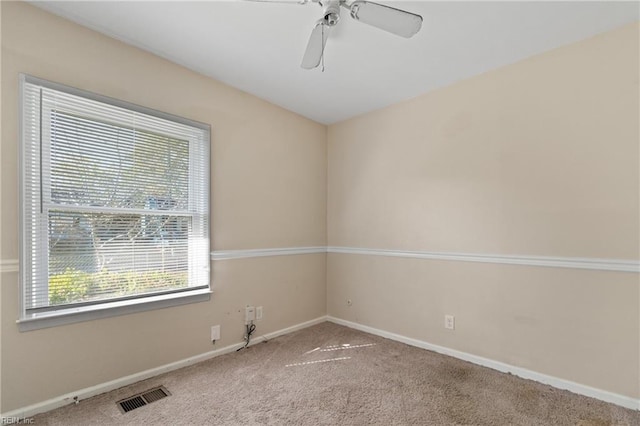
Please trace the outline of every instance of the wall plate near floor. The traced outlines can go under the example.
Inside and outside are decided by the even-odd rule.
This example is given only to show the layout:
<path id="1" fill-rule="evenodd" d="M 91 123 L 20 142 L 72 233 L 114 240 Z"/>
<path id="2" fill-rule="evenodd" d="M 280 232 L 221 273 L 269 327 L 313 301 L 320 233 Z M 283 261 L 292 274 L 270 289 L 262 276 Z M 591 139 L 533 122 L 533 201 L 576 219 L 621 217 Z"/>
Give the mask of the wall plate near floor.
<path id="1" fill-rule="evenodd" d="M 216 325 L 211 327 L 211 341 L 214 342 L 220 339 L 220 325 Z"/>
<path id="2" fill-rule="evenodd" d="M 247 325 L 249 324 L 256 319 L 256 311 L 254 306 L 247 305 L 245 309 L 245 324 Z"/>
<path id="3" fill-rule="evenodd" d="M 452 315 L 445 315 L 444 327 L 447 329 L 454 330 L 455 328 L 455 317 Z"/>

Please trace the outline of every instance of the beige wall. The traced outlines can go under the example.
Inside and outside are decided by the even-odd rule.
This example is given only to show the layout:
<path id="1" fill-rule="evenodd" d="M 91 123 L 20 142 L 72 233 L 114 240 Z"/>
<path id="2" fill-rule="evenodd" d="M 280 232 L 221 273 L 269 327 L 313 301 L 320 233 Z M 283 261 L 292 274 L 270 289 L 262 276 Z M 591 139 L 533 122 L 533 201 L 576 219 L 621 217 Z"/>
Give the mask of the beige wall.
<path id="1" fill-rule="evenodd" d="M 49 14 L 24 3 L 2 2 L 2 107 L 0 260 L 18 259 L 18 72 L 22 72 L 210 124 L 212 128 L 212 250 L 273 247 L 318 246 L 326 245 L 326 127 L 159 58 Z M 258 323 L 257 336 L 322 316 L 326 313 L 325 254 L 214 262 L 212 301 L 23 333 L 17 331 L 19 289 L 17 272 L 1 273 L 2 406 L 1 413 L 242 341 L 244 323 L 242 309 L 248 303 L 264 306 L 265 319 Z M 222 337 L 215 347 L 210 342 L 210 325 L 221 324 Z"/>
<path id="2" fill-rule="evenodd" d="M 639 258 L 639 28 L 638 23 L 486 73 L 403 103 L 328 127 L 328 244 L 332 246 L 493 254 L 628 259 Z M 328 255 L 328 311 L 330 315 L 636 398 L 640 397 L 640 298 L 638 274 L 628 273 L 391 258 L 341 254 Z M 443 327 L 444 313 L 456 315 L 457 330 L 446 332 Z"/>
<path id="3" fill-rule="evenodd" d="M 212 124 L 212 248 L 217 250 L 326 245 L 432 251 L 633 259 L 639 258 L 638 25 L 633 25 L 499 69 L 404 103 L 327 128 L 159 58 L 21 3 L 1 2 L 2 86 L 0 260 L 18 259 L 17 77 L 19 71 Z M 256 333 L 268 333 L 329 313 L 333 316 L 633 397 L 639 398 L 640 296 L 638 274 L 628 273 L 392 258 L 339 254 L 317 254 L 214 262 L 212 301 L 29 332 L 18 333 L 18 273 L 0 273 L 0 371 L 1 413 L 241 341 L 242 307 L 248 303 L 264 306 L 265 316 Z M 209 341 L 209 327 L 221 323 L 222 339 L 214 348 Z M 456 331 L 443 330 L 443 314 L 456 314 Z"/>

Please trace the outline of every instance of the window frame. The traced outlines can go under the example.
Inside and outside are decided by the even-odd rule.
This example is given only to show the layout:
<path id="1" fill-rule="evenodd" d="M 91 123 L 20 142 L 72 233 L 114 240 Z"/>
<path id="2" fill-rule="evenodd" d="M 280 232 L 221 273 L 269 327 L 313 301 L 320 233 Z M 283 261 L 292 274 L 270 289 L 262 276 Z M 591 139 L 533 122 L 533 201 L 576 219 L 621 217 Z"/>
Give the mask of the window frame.
<path id="1" fill-rule="evenodd" d="M 20 332 L 115 316 L 158 309 L 192 303 L 208 301 L 211 297 L 210 254 L 210 238 L 208 234 L 210 219 L 210 157 L 211 129 L 210 125 L 102 95 L 25 74 L 19 74 L 19 132 L 20 204 L 19 225 L 20 261 L 19 273 L 20 303 L 20 316 L 17 322 Z M 29 251 L 31 246 L 25 242 L 25 214 L 30 214 L 30 210 L 26 205 L 24 152 L 26 144 L 24 130 L 25 103 L 24 98 L 26 83 L 33 84 L 112 106 L 174 122 L 202 130 L 204 134 L 203 147 L 205 159 L 203 182 L 198 183 L 203 186 L 206 209 L 205 215 L 206 239 L 206 247 L 208 259 L 207 270 L 207 285 L 188 290 L 183 289 L 162 294 L 152 294 L 147 296 L 118 299 L 107 299 L 103 302 L 86 305 L 70 306 L 36 312 L 28 312 L 26 299 L 27 281 L 24 274 L 32 268 L 25 263 L 30 261 Z M 43 155 L 40 162 L 49 161 L 49 157 Z M 48 262 L 48 254 L 44 252 L 44 262 Z M 48 129 L 40 128 L 41 137 Z M 41 112 L 41 126 L 45 123 Z M 193 261 L 189 255 L 188 262 Z M 46 243 L 40 245 L 46 248 Z M 46 191 L 42 196 L 47 197 Z M 191 151 L 190 156 L 195 154 Z"/>

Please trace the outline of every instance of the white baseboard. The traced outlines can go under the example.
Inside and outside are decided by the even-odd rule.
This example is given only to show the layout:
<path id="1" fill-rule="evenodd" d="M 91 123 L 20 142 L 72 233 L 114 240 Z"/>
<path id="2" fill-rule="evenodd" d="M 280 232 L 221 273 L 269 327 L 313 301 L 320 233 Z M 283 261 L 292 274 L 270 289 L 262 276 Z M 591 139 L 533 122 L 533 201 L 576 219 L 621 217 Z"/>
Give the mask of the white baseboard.
<path id="1" fill-rule="evenodd" d="M 274 332 L 259 336 L 252 340 L 251 344 L 249 346 L 281 336 L 287 334 L 315 325 L 328 321 L 328 316 L 322 316 L 312 320 L 302 323 L 283 329 Z M 237 349 L 238 345 L 236 343 L 235 348 Z"/>
<path id="2" fill-rule="evenodd" d="M 567 380 L 547 375 L 523 368 L 482 357 L 415 339 L 334 317 L 328 315 L 327 320 L 334 323 L 417 347 L 453 357 L 502 372 L 509 373 L 524 378 L 582 395 L 590 397 L 627 408 L 640 411 L 640 399 L 638 399 L 595 388 Z"/>
<path id="3" fill-rule="evenodd" d="M 239 342 L 228 346 L 161 366 L 76 391 L 5 413 L 0 414 L 0 418 L 26 418 L 70 404 L 77 400 L 79 401 L 107 392 L 168 372 L 200 362 L 226 354 L 234 352 L 240 347 L 241 343 Z M 327 317 L 324 316 L 305 322 L 258 337 L 252 341 L 251 345 L 312 326 L 327 321 Z"/>
<path id="4" fill-rule="evenodd" d="M 327 321 L 424 349 L 429 350 L 500 371 L 510 373 L 523 378 L 532 380 L 576 393 L 635 410 L 640 410 L 640 400 L 555 377 L 535 372 L 530 370 L 429 343 L 371 327 L 329 316 L 324 316 L 257 337 L 253 340 L 252 345 L 312 326 Z M 67 405 L 74 402 L 75 398 L 79 401 L 168 372 L 229 353 L 235 352 L 241 343 L 236 343 L 225 347 L 131 375 L 83 389 L 5 413 L 0 414 L 0 418 L 26 418 Z"/>

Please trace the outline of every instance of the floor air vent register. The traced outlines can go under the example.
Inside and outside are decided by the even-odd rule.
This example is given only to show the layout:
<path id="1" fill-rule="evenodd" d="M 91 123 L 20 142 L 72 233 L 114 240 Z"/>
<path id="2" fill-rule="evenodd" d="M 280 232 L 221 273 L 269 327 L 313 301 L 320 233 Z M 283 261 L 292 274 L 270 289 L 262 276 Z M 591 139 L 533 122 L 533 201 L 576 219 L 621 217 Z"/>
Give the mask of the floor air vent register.
<path id="1" fill-rule="evenodd" d="M 116 403 L 122 413 L 125 413 L 141 407 L 171 395 L 163 386 L 154 388 L 128 398 L 121 400 Z"/>

